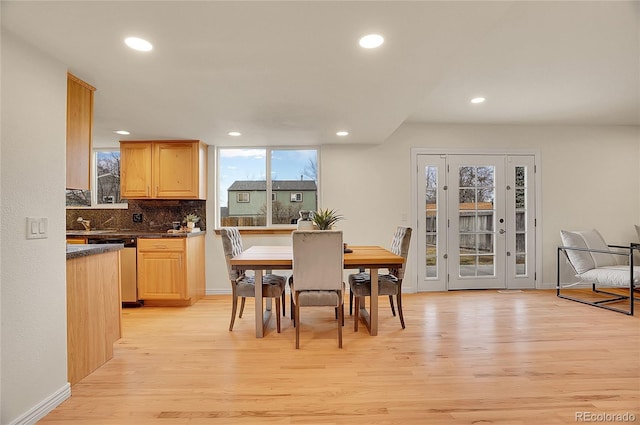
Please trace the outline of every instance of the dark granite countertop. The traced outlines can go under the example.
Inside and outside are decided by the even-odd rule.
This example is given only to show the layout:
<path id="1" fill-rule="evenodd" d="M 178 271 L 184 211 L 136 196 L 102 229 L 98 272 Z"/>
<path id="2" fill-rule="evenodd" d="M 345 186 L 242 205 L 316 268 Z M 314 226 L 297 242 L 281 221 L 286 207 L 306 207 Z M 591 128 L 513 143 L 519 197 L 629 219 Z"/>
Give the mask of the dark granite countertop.
<path id="1" fill-rule="evenodd" d="M 81 257 L 99 254 L 119 250 L 124 248 L 124 244 L 67 244 L 66 249 L 66 258 L 67 260 Z"/>
<path id="2" fill-rule="evenodd" d="M 125 229 L 115 230 L 93 230 L 89 231 L 81 230 L 66 230 L 66 236 L 71 237 L 84 237 L 100 239 L 110 238 L 178 238 L 195 237 L 205 235 L 207 231 L 193 232 L 189 233 L 185 232 L 172 233 L 157 231 L 141 231 Z"/>

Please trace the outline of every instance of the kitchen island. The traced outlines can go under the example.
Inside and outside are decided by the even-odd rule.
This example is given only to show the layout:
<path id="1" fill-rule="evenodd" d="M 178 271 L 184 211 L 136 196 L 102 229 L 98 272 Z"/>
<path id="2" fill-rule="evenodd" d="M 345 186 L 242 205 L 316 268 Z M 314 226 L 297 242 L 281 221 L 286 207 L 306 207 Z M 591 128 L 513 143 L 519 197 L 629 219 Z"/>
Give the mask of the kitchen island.
<path id="1" fill-rule="evenodd" d="M 123 248 L 123 244 L 105 244 L 99 245 L 76 244 L 67 246 L 66 276 L 67 280 L 67 355 L 68 381 L 72 386 L 91 373 L 113 357 L 113 345 L 121 336 L 120 260 L 120 252 Z"/>

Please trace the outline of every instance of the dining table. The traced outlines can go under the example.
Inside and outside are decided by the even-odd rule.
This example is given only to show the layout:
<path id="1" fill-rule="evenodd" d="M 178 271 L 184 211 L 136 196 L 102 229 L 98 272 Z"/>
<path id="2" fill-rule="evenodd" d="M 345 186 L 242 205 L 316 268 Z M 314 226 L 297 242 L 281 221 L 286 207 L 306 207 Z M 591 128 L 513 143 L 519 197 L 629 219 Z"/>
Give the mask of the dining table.
<path id="1" fill-rule="evenodd" d="M 257 283 L 262 282 L 263 272 L 269 273 L 273 270 L 293 270 L 293 255 L 292 246 L 265 246 L 257 245 L 250 247 L 230 260 L 231 268 L 238 270 L 253 270 L 255 274 L 255 312 L 256 338 L 262 338 L 271 316 L 271 299 L 267 300 L 267 307 L 265 311 L 262 294 L 262 285 Z M 402 266 L 405 258 L 379 246 L 353 246 L 349 245 L 344 254 L 344 269 L 368 269 L 371 277 L 370 313 L 366 309 L 365 303 L 361 302 L 360 316 L 363 320 L 371 336 L 377 335 L 378 331 L 378 270 L 386 268 L 398 268 Z"/>

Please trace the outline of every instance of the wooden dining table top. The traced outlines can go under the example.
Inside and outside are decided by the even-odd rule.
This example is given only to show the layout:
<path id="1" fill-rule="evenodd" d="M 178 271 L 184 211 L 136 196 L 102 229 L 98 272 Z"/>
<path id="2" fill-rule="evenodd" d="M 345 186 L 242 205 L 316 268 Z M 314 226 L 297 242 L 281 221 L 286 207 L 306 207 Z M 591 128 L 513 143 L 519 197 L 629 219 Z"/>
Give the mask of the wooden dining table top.
<path id="1" fill-rule="evenodd" d="M 231 264 L 234 269 L 254 269 L 258 268 L 283 269 L 292 269 L 293 253 L 291 246 L 252 246 L 230 260 Z M 404 262 L 403 257 L 395 254 L 385 248 L 378 246 L 347 246 L 353 252 L 348 252 L 344 254 L 344 269 L 359 268 L 379 268 L 400 267 Z"/>

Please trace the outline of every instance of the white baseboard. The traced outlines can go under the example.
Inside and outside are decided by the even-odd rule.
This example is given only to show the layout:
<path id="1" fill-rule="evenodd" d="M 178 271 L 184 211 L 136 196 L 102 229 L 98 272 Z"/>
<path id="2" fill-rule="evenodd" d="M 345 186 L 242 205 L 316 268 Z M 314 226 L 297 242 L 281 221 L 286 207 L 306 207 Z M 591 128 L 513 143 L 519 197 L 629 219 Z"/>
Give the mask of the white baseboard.
<path id="1" fill-rule="evenodd" d="M 9 424 L 10 425 L 32 425 L 36 423 L 57 407 L 59 405 L 71 396 L 71 385 L 67 382 L 64 386 L 43 400 L 35 406 Z"/>
<path id="2" fill-rule="evenodd" d="M 231 295 L 231 288 L 227 289 L 206 289 L 205 291 L 205 295 Z"/>

